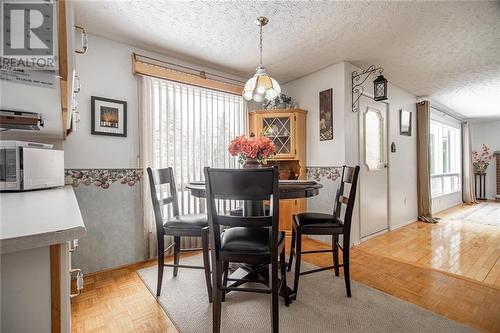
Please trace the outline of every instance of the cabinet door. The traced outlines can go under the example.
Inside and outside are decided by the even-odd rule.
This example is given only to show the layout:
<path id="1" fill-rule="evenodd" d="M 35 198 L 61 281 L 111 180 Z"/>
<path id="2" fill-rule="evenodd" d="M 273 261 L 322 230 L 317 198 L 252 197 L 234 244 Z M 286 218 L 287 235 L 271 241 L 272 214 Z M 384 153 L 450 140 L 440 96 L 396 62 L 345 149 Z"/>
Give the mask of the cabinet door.
<path id="1" fill-rule="evenodd" d="M 293 215 L 301 213 L 307 211 L 307 204 L 306 199 L 291 199 L 289 200 L 280 200 L 280 213 L 279 211 L 280 216 L 279 220 L 280 230 L 285 232 L 287 235 L 291 234 L 292 228 L 293 219 Z"/>
<path id="2" fill-rule="evenodd" d="M 259 129 L 260 135 L 270 138 L 276 146 L 276 159 L 293 159 L 296 157 L 295 128 L 295 115 L 292 113 L 270 113 L 259 117 Z"/>
<path id="3" fill-rule="evenodd" d="M 280 213 L 279 220 L 280 231 L 285 231 L 286 234 L 290 234 L 292 229 L 292 221 L 295 210 L 295 200 L 280 200 L 279 215 Z"/>

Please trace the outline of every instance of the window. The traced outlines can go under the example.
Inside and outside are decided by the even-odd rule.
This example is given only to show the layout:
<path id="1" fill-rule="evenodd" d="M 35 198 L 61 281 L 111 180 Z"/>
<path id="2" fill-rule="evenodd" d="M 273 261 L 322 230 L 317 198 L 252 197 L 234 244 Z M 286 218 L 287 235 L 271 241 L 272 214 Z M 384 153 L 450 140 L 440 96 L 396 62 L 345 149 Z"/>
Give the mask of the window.
<path id="1" fill-rule="evenodd" d="M 435 120 L 431 120 L 430 127 L 430 161 L 431 189 L 432 197 L 443 195 L 460 191 L 461 187 L 461 135 L 459 129 Z"/>
<path id="2" fill-rule="evenodd" d="M 236 158 L 229 155 L 227 148 L 233 137 L 247 133 L 247 109 L 241 95 L 235 95 L 159 79 L 145 78 L 145 80 L 151 80 L 149 92 L 152 113 L 151 126 L 152 135 L 151 140 L 152 149 L 151 153 L 152 165 L 157 168 L 172 166 L 175 175 L 179 201 L 179 209 L 181 214 L 205 212 L 205 204 L 197 198 L 193 197 L 185 187 L 189 182 L 204 179 L 204 166 L 227 168 L 234 168 L 239 166 Z"/>
<path id="3" fill-rule="evenodd" d="M 383 170 L 384 168 L 383 131 L 383 119 L 380 113 L 380 111 L 369 107 L 364 114 L 364 142 L 365 146 L 364 150 L 365 154 L 365 163 L 367 166 L 369 171 Z"/>

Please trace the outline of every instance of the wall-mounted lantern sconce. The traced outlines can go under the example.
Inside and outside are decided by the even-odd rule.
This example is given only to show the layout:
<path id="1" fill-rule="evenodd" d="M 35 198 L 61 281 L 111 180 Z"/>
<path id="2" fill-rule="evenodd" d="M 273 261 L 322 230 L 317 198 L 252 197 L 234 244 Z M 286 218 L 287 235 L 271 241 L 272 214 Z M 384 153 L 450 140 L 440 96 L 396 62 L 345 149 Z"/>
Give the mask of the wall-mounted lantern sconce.
<path id="1" fill-rule="evenodd" d="M 373 81 L 374 85 L 374 99 L 375 101 L 379 101 L 386 100 L 387 98 L 387 81 L 384 77 L 383 75 L 380 75 Z"/>
<path id="2" fill-rule="evenodd" d="M 374 100 L 376 101 L 387 100 L 387 81 L 382 74 L 384 70 L 383 68 L 372 65 L 366 69 L 359 73 L 355 70 L 352 74 L 352 112 L 359 112 L 359 100 L 364 91 L 363 84 L 368 78 L 372 73 L 378 72 L 378 77 L 373 81 L 374 85 Z"/>

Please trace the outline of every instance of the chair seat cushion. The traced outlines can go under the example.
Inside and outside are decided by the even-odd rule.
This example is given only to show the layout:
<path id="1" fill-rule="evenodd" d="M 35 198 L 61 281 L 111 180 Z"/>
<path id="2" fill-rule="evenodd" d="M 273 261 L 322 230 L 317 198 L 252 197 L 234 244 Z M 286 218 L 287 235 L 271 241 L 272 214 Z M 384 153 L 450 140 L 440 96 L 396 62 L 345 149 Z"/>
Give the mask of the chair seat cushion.
<path id="1" fill-rule="evenodd" d="M 169 219 L 164 223 L 164 227 L 171 228 L 194 229 L 198 229 L 204 228 L 208 226 L 208 220 L 207 215 L 203 214 L 187 214 L 183 215 L 179 215 Z"/>
<path id="2" fill-rule="evenodd" d="M 271 255 L 271 250 L 269 244 L 269 228 L 258 228 L 234 227 L 225 230 L 221 235 L 221 251 L 226 252 L 251 254 L 260 255 Z M 280 246 L 283 242 L 285 236 L 284 232 L 280 231 L 278 235 L 278 242 Z"/>
<path id="3" fill-rule="evenodd" d="M 338 218 L 331 214 L 319 213 L 306 212 L 294 215 L 295 224 L 301 227 L 316 228 L 314 227 L 321 228 L 336 228 L 334 227 L 343 228 L 343 223 Z"/>

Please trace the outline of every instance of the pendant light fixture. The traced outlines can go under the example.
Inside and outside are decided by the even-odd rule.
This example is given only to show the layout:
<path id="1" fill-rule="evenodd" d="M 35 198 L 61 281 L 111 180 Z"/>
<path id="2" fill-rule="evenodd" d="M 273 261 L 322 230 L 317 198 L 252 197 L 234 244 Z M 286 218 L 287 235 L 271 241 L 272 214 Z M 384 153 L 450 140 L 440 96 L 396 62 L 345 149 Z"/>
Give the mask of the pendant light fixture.
<path id="1" fill-rule="evenodd" d="M 246 82 L 243 93 L 243 97 L 247 100 L 253 100 L 256 102 L 262 102 L 265 100 L 269 101 L 273 100 L 279 96 L 281 92 L 281 89 L 277 81 L 269 76 L 266 69 L 262 63 L 262 46 L 263 42 L 262 33 L 262 28 L 270 21 L 265 17 L 261 16 L 256 19 L 255 24 L 260 27 L 260 62 L 259 67 L 257 67 L 255 75 Z"/>

